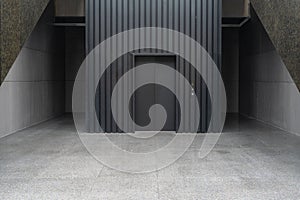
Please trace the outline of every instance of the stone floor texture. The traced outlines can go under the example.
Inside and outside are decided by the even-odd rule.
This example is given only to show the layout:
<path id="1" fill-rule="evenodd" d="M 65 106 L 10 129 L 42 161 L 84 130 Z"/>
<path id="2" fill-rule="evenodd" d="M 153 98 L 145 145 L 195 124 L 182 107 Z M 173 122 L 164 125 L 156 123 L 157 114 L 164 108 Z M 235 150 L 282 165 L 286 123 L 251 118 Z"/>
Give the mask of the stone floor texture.
<path id="1" fill-rule="evenodd" d="M 130 174 L 117 171 L 104 166 L 90 155 L 82 144 L 77 134 L 71 116 L 64 116 L 24 130 L 0 139 L 0 199 L 103 199 L 108 200 L 139 199 L 181 199 L 185 200 L 212 199 L 261 199 L 265 200 L 270 199 L 300 199 L 300 137 L 263 124 L 256 121 L 238 117 L 229 117 L 223 133 L 213 151 L 205 159 L 200 159 L 197 149 L 201 144 L 204 135 L 199 135 L 186 153 L 173 164 L 161 170 L 146 174 Z"/>

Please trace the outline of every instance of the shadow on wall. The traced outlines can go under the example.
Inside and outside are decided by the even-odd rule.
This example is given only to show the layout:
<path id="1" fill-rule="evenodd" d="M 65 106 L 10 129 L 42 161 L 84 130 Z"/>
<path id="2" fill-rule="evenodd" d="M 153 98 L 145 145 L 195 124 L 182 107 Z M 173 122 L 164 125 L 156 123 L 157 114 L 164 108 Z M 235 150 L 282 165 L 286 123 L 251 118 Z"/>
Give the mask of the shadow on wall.
<path id="1" fill-rule="evenodd" d="M 227 99 L 227 112 L 230 113 L 238 113 L 239 111 L 239 28 L 223 28 L 222 31 L 222 76 L 224 83 L 226 91 Z"/>
<path id="2" fill-rule="evenodd" d="M 72 112 L 72 95 L 74 82 L 78 71 L 81 65 L 84 60 L 86 55 L 85 48 L 85 28 L 83 27 L 65 27 L 65 112 L 70 113 Z"/>

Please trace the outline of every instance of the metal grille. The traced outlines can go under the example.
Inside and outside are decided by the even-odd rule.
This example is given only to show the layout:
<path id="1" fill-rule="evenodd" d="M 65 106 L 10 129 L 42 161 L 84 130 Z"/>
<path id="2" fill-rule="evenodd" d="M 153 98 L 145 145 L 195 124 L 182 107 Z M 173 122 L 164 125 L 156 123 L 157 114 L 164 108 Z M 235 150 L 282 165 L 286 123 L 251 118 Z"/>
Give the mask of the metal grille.
<path id="1" fill-rule="evenodd" d="M 211 56 L 217 65 L 220 66 L 221 50 L 221 21 L 222 9 L 221 0 L 86 0 L 86 48 L 88 53 L 96 46 L 111 36 L 124 31 L 136 28 L 147 27 L 161 27 L 176 30 L 189 36 L 201 44 Z M 86 120 L 87 130 L 91 132 L 97 132 L 95 124 L 100 122 L 102 129 L 106 132 L 123 132 L 117 126 L 110 110 L 111 106 L 111 94 L 114 86 L 119 78 L 125 73 L 132 68 L 132 56 L 130 53 L 120 58 L 110 66 L 109 70 L 107 70 L 97 86 L 93 85 L 95 77 L 94 76 L 96 70 L 102 70 L 101 66 L 93 68 L 94 71 L 87 71 L 87 80 L 91 82 L 87 84 L 87 90 Z M 201 111 L 200 122 L 193 122 L 193 112 L 188 102 L 184 105 L 186 112 L 190 113 L 188 119 L 181 119 L 177 111 L 176 121 L 184 120 L 185 126 L 185 132 L 189 132 L 189 126 L 193 123 L 199 123 L 199 132 L 205 132 L 209 124 L 211 106 L 210 97 L 205 84 L 202 80 L 200 74 L 197 74 L 191 65 L 183 59 L 178 59 L 176 70 L 185 76 L 193 86 L 198 99 Z M 153 49 L 140 49 L 138 53 L 166 53 L 159 50 Z M 98 119 L 89 114 L 92 109 L 96 109 L 97 115 Z M 140 38 L 142 40 L 151 40 L 151 35 Z M 93 94 L 95 87 L 98 87 L 98 91 L 95 97 Z M 131 88 L 133 83 L 128 83 L 128 87 Z M 93 105 L 92 101 L 96 101 L 96 108 Z M 124 48 L 122 45 L 116 48 Z M 98 63 L 97 59 L 95 59 L 94 63 Z M 118 117 L 122 118 L 122 112 Z M 172 41 L 176 43 L 181 41 Z M 180 84 L 179 80 L 176 84 Z"/>

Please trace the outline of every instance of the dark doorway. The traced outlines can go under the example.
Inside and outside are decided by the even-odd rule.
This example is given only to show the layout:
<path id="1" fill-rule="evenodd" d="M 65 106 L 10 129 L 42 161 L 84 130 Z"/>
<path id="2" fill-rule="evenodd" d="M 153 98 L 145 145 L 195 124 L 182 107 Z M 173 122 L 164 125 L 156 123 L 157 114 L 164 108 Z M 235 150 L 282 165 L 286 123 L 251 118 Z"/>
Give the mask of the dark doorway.
<path id="1" fill-rule="evenodd" d="M 148 114 L 149 110 L 152 105 L 158 104 L 162 105 L 165 109 L 167 113 L 167 119 L 162 131 L 176 131 L 176 111 L 177 113 L 176 104 L 177 100 L 174 94 L 167 88 L 156 83 L 145 85 L 137 89 L 134 96 L 135 100 L 134 107 L 134 119 L 137 124 L 141 126 L 145 126 L 150 123 L 150 119 Z M 176 56 L 170 55 L 144 55 L 135 55 L 134 57 L 135 67 L 145 64 L 154 63 L 154 67 L 147 74 L 148 77 L 151 76 L 152 80 L 156 80 L 157 73 L 161 73 L 156 69 L 161 65 L 166 65 L 175 69 L 176 67 Z M 148 128 L 150 129 L 145 131 L 157 131 L 161 128 L 157 126 L 162 117 L 156 112 L 155 115 L 153 126 Z M 174 71 L 174 75 L 167 75 L 164 77 L 170 77 L 173 84 L 175 90 L 176 84 L 176 75 Z M 145 74 L 139 74 L 138 71 L 135 75 L 135 80 L 142 79 L 144 78 Z M 140 131 L 137 127 L 135 131 Z"/>

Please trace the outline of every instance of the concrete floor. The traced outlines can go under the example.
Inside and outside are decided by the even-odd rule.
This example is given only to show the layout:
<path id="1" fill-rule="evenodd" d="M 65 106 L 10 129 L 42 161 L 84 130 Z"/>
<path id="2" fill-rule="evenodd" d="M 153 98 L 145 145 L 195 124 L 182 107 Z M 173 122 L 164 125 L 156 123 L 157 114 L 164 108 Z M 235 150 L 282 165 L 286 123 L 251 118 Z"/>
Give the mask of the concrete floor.
<path id="1" fill-rule="evenodd" d="M 285 132 L 262 124 L 252 120 L 230 117 L 226 125 L 225 132 L 212 152 L 204 159 L 199 159 L 196 149 L 202 136 L 197 137 L 189 150 L 177 162 L 162 170 L 148 174 L 133 175 L 116 171 L 104 166 L 92 158 L 81 143 L 77 135 L 70 117 L 61 117 L 0 139 L 0 199 L 118 199 L 182 199 L 186 200 L 195 199 L 300 199 L 300 137 Z"/>

